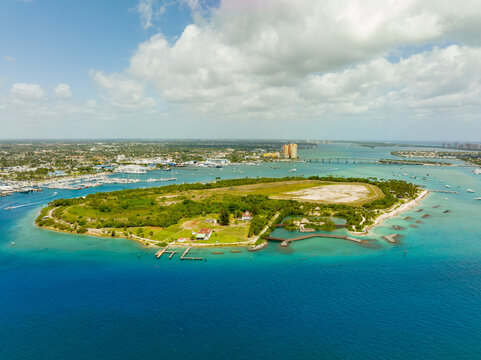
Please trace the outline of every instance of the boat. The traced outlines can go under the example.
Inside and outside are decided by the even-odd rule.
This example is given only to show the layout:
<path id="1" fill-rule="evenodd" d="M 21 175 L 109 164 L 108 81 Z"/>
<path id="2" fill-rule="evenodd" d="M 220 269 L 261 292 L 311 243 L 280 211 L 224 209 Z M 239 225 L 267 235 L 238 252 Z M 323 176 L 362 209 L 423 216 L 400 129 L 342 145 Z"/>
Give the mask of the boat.
<path id="1" fill-rule="evenodd" d="M 481 197 L 475 197 L 474 200 L 481 200 Z"/>
<path id="2" fill-rule="evenodd" d="M 481 169 L 477 169 L 473 170 L 473 172 L 477 175 L 481 174 Z"/>
<path id="3" fill-rule="evenodd" d="M 9 206 L 5 208 L 3 209 L 5 210 L 11 210 L 12 208 L 13 207 Z"/>
<path id="4" fill-rule="evenodd" d="M 289 172 L 296 172 L 297 171 L 294 167 L 294 169 L 289 170 Z"/>
<path id="5" fill-rule="evenodd" d="M 469 193 L 474 193 L 475 191 L 471 189 L 470 189 L 465 190 Z"/>
<path id="6" fill-rule="evenodd" d="M 452 186 L 448 185 L 445 185 L 446 188 L 450 188 Z"/>

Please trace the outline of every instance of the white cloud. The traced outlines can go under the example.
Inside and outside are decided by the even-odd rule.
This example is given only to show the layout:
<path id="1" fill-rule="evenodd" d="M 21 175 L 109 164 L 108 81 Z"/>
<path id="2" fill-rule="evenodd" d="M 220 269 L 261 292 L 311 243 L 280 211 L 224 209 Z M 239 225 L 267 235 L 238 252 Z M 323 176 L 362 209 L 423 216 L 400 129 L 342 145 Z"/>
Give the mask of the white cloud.
<path id="1" fill-rule="evenodd" d="M 156 101 L 150 97 L 145 95 L 145 85 L 138 81 L 121 74 L 114 73 L 110 74 L 105 74 L 104 72 L 91 70 L 89 74 L 97 87 L 100 90 L 102 99 L 106 100 L 111 106 L 124 109 L 140 109 L 151 108 L 156 105 Z"/>
<path id="2" fill-rule="evenodd" d="M 4 60 L 11 63 L 15 63 L 16 61 L 16 59 L 14 57 L 6 55 L 6 56 L 3 57 Z"/>
<path id="3" fill-rule="evenodd" d="M 401 60 L 397 63 L 392 63 L 383 58 L 357 65 L 343 71 L 310 76 L 299 88 L 300 94 L 307 104 L 322 104 L 323 109 L 341 113 L 370 112 L 381 109 L 389 109 L 395 111 L 411 111 L 420 110 L 433 112 L 460 109 L 464 107 L 481 107 L 481 48 L 463 47 L 454 45 L 447 48 L 437 48 Z"/>
<path id="4" fill-rule="evenodd" d="M 327 125 L 351 119 L 355 127 L 374 119 L 380 127 L 390 128 L 402 120 L 426 118 L 451 126 L 447 119 L 479 119 L 481 111 L 481 26 L 481 2 L 477 0 L 463 0 L 462 6 L 450 0 L 262 0 L 222 0 L 217 8 L 210 9 L 201 0 L 176 0 L 192 11 L 194 21 L 173 41 L 160 32 L 139 45 L 124 73 L 112 73 L 91 70 L 89 74 L 99 91 L 99 97 L 79 106 L 61 109 L 57 103 L 51 108 L 80 113 L 83 106 L 100 118 L 122 118 L 125 113 L 140 114 L 146 118 L 167 104 L 169 114 L 187 114 L 207 127 L 226 123 L 230 126 L 243 122 L 263 126 L 294 124 L 311 121 Z M 170 4 L 158 0 L 139 0 L 137 9 L 144 29 L 153 29 L 157 14 Z M 387 60 L 391 54 L 401 55 L 398 63 Z M 476 128 L 481 132 L 481 122 Z"/>
<path id="5" fill-rule="evenodd" d="M 45 93 L 41 86 L 37 84 L 15 83 L 12 87 L 11 91 L 11 95 L 14 99 L 26 101 L 35 101 L 43 99 L 45 97 Z"/>
<path id="6" fill-rule="evenodd" d="M 61 83 L 57 85 L 57 86 L 54 90 L 54 95 L 58 98 L 63 99 L 67 99 L 71 98 L 72 95 L 71 92 L 69 85 Z"/>
<path id="7" fill-rule="evenodd" d="M 153 0 L 140 0 L 137 7 L 137 12 L 139 13 L 141 24 L 144 29 L 148 29 L 152 26 L 153 10 L 152 5 L 153 7 Z"/>
<path id="8" fill-rule="evenodd" d="M 142 26 L 145 31 L 150 28 L 154 25 L 153 21 L 162 14 L 165 13 L 167 4 L 164 3 L 161 5 L 158 4 L 158 0 L 139 0 L 136 10 L 139 15 Z"/>
<path id="9" fill-rule="evenodd" d="M 233 0 L 225 0 L 212 13 L 210 19 L 187 26 L 180 37 L 172 45 L 161 33 L 141 44 L 131 59 L 128 75 L 154 86 L 165 100 L 187 104 L 197 111 L 207 112 L 225 109 L 237 113 L 244 110 L 248 113 L 254 109 L 268 111 L 277 100 L 287 101 L 290 105 L 303 104 L 296 94 L 302 94 L 304 83 L 318 74 L 335 73 L 375 59 L 379 61 L 392 50 L 406 45 L 418 45 L 445 40 L 472 41 L 474 34 L 481 31 L 481 1 L 468 0 L 460 7 L 449 1 L 409 0 L 403 2 L 379 0 L 356 1 L 352 0 L 297 0 L 266 0 L 261 2 Z M 365 107 L 349 107 L 361 112 Z M 199 3 L 195 1 L 191 4 L 195 9 Z"/>

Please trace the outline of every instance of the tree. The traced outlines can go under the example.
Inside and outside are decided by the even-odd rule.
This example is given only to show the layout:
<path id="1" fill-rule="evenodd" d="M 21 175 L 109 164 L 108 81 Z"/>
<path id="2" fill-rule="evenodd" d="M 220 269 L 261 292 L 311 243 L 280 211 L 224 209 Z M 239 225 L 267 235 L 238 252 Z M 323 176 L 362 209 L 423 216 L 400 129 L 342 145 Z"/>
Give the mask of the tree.
<path id="1" fill-rule="evenodd" d="M 223 208 L 220 210 L 219 219 L 219 223 L 222 225 L 228 225 L 230 220 L 230 214 L 227 209 Z"/>

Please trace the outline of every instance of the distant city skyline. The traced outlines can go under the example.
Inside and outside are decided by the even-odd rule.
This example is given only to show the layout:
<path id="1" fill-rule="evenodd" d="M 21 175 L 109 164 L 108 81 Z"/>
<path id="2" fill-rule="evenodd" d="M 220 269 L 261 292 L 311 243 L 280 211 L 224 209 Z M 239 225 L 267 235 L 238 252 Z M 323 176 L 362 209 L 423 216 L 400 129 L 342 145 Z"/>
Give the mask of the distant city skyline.
<path id="1" fill-rule="evenodd" d="M 474 143 L 480 140 L 481 125 L 481 1 L 463 0 L 461 4 L 446 0 L 414 0 L 410 2 L 309 0 L 125 0 L 102 2 L 89 0 L 78 2 L 28 0 L 5 0 L 0 9 L 0 139 L 132 139 L 188 138 L 217 139 L 295 139 L 324 138 L 335 140 L 398 141 L 433 141 L 449 143 Z"/>

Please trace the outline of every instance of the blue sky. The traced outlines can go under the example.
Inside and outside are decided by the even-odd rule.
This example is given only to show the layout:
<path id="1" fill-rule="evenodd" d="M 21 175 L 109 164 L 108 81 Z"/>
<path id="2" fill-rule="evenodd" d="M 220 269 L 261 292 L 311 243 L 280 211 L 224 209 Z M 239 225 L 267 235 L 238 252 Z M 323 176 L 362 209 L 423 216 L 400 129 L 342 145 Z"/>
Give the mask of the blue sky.
<path id="1" fill-rule="evenodd" d="M 76 1 L 70 0 L 44 1 L 38 0 L 30 1 L 4 0 L 1 5 L 0 18 L 0 40 L 2 55 L 15 58 L 14 62 L 0 61 L 0 74 L 14 82 L 39 83 L 52 88 L 61 82 L 70 83 L 80 95 L 88 97 L 95 88 L 87 76 L 89 69 L 107 69 L 111 72 L 120 72 L 128 65 L 129 59 L 139 44 L 160 29 L 168 36 L 173 38 L 179 35 L 187 24 L 192 21 L 188 7 L 179 5 L 170 7 L 168 16 L 159 17 L 155 29 L 143 29 L 139 21 L 139 16 L 136 10 L 138 2 L 130 0 L 100 1 Z"/>
<path id="2" fill-rule="evenodd" d="M 226 0 L 146 0 L 86 1 L 4 0 L 0 5 L 0 138 L 64 138 L 68 137 L 175 138 L 284 138 L 476 140 L 481 130 L 481 16 L 481 3 L 477 0 L 464 0 L 459 4 L 446 0 L 414 0 L 407 2 L 387 2 L 383 0 Z"/>

